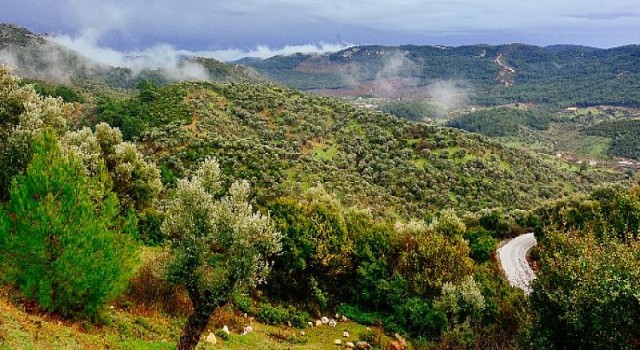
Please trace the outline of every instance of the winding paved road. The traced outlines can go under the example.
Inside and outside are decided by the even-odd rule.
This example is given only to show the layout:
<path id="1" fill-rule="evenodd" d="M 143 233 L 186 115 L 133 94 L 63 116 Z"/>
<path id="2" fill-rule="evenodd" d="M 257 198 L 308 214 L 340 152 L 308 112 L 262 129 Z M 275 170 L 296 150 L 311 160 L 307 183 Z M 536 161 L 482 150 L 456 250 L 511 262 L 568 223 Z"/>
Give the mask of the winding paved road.
<path id="1" fill-rule="evenodd" d="M 527 252 L 537 243 L 533 233 L 527 233 L 513 239 L 508 242 L 497 251 L 503 269 L 511 285 L 515 286 L 524 290 L 525 294 L 531 293 L 530 283 L 536 278 L 535 274 L 528 263 L 526 257 Z"/>

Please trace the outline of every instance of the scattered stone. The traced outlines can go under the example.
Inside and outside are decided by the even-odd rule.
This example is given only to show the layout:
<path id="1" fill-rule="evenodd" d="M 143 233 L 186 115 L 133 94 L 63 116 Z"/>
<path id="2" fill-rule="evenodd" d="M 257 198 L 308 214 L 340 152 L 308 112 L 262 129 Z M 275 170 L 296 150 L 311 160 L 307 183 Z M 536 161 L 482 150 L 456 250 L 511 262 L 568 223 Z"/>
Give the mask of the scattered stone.
<path id="1" fill-rule="evenodd" d="M 344 331 L 343 333 L 343 337 L 348 338 L 350 335 L 348 331 Z"/>
<path id="2" fill-rule="evenodd" d="M 244 327 L 242 335 L 246 335 L 252 332 L 253 332 L 253 328 L 250 324 L 249 326 Z"/>
<path id="3" fill-rule="evenodd" d="M 393 341 L 390 345 L 390 349 L 393 350 L 405 350 L 407 349 L 407 345 L 406 340 L 397 333 L 395 335 L 395 341 Z"/>
<path id="4" fill-rule="evenodd" d="M 334 345 L 340 345 L 342 344 L 342 340 L 340 339 L 335 339 L 334 341 Z"/>
<path id="5" fill-rule="evenodd" d="M 205 342 L 212 345 L 216 345 L 217 344 L 217 340 L 215 334 L 214 335 L 211 331 L 207 336 L 205 340 Z"/>
<path id="6" fill-rule="evenodd" d="M 292 327 L 292 323 L 289 321 L 287 321 L 287 325 L 290 329 Z"/>
<path id="7" fill-rule="evenodd" d="M 340 319 L 340 314 L 337 313 L 335 316 L 335 319 Z"/>
<path id="8" fill-rule="evenodd" d="M 302 331 L 300 333 L 301 336 L 305 336 L 306 334 L 306 332 Z"/>
<path id="9" fill-rule="evenodd" d="M 348 320 L 348 318 L 346 316 L 342 315 L 341 320 L 343 322 L 347 322 Z"/>
<path id="10" fill-rule="evenodd" d="M 335 327 L 336 327 L 337 323 L 334 319 L 331 319 L 328 324 L 330 325 L 328 326 Z"/>
<path id="11" fill-rule="evenodd" d="M 348 342 L 345 344 L 345 348 L 351 349 L 355 349 L 355 346 L 353 342 Z"/>
<path id="12" fill-rule="evenodd" d="M 316 320 L 315 325 L 317 327 L 322 326 L 322 324 L 323 324 L 321 320 Z"/>
<path id="13" fill-rule="evenodd" d="M 314 325 L 314 323 L 310 321 L 309 320 L 308 325 L 309 327 L 313 327 Z"/>
<path id="14" fill-rule="evenodd" d="M 222 329 L 222 331 L 228 335 L 231 333 L 229 329 L 225 324 Z"/>
<path id="15" fill-rule="evenodd" d="M 329 319 L 327 317 L 323 317 L 322 316 L 321 321 L 323 324 L 327 324 L 329 323 Z"/>
<path id="16" fill-rule="evenodd" d="M 356 349 L 359 350 L 369 350 L 371 349 L 371 345 L 368 342 L 364 341 L 358 341 L 356 344 Z"/>

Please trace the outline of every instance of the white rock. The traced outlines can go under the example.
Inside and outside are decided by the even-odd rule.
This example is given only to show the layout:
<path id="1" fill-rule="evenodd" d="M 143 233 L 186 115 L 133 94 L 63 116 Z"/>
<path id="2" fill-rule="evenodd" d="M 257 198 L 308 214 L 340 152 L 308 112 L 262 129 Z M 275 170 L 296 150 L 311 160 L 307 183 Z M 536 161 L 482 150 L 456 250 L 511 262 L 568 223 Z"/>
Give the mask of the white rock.
<path id="1" fill-rule="evenodd" d="M 300 333 L 301 336 L 305 336 L 306 334 L 306 332 L 302 331 Z"/>
<path id="2" fill-rule="evenodd" d="M 328 326 L 335 327 L 336 327 L 337 323 L 334 319 L 331 319 L 328 324 L 330 325 Z"/>
<path id="3" fill-rule="evenodd" d="M 223 325 L 222 331 L 227 334 L 230 334 L 230 332 L 229 328 L 225 325 L 224 327 Z"/>
<path id="4" fill-rule="evenodd" d="M 246 335 L 252 332 L 253 332 L 253 328 L 250 324 L 249 326 L 244 327 L 242 335 Z"/>
<path id="5" fill-rule="evenodd" d="M 355 346 L 353 342 L 347 342 L 345 345 L 345 347 L 351 349 L 355 349 Z"/>
<path id="6" fill-rule="evenodd" d="M 350 335 L 348 331 L 344 331 L 343 333 L 343 337 L 348 338 Z"/>
<path id="7" fill-rule="evenodd" d="M 217 344 L 217 340 L 215 334 L 210 332 L 207 336 L 205 340 L 205 342 L 209 344 L 215 345 Z"/>
<path id="8" fill-rule="evenodd" d="M 322 317 L 321 320 L 322 323 L 325 324 L 329 323 L 329 319 L 326 317 Z"/>
<path id="9" fill-rule="evenodd" d="M 343 322 L 347 322 L 348 320 L 348 318 L 346 316 L 342 315 L 341 320 Z"/>
<path id="10" fill-rule="evenodd" d="M 334 345 L 340 345 L 342 344 L 342 340 L 340 339 L 335 339 L 334 341 Z"/>
<path id="11" fill-rule="evenodd" d="M 323 324 L 321 320 L 316 320 L 315 325 L 315 326 L 320 327 L 318 326 L 322 326 L 322 324 Z"/>
<path id="12" fill-rule="evenodd" d="M 309 327 L 313 327 L 314 325 L 314 323 L 309 321 L 308 324 Z"/>

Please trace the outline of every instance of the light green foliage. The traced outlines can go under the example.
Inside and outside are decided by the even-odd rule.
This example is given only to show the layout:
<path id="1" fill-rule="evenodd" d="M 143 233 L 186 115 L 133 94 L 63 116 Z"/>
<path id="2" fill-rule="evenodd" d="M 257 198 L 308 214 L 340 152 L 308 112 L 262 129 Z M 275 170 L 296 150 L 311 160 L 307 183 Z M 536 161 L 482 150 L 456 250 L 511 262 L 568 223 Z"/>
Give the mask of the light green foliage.
<path id="1" fill-rule="evenodd" d="M 66 316 L 97 317 L 102 307 L 124 289 L 134 264 L 135 250 L 130 235 L 121 234 L 121 230 L 129 230 L 131 223 L 120 219 L 117 197 L 108 191 L 108 186 L 99 170 L 95 179 L 87 177 L 79 161 L 74 157 L 65 157 L 60 150 L 54 136 L 47 130 L 43 138 L 36 141 L 34 148 L 35 154 L 25 174 L 17 177 L 12 185 L 9 202 L 5 211 L 1 213 L 3 229 L 0 233 L 0 260 L 7 275 L 7 281 L 17 286 L 27 299 L 35 300 L 45 310 Z"/>
<path id="2" fill-rule="evenodd" d="M 418 295 L 429 296 L 436 296 L 444 284 L 448 282 L 457 282 L 471 274 L 474 266 L 473 261 L 469 258 L 470 251 L 466 242 L 459 234 L 450 236 L 452 226 L 456 229 L 461 229 L 465 227 L 454 214 L 450 212 L 444 215 L 442 219 L 437 219 L 426 229 L 414 224 L 410 225 L 412 229 L 405 227 L 400 229 L 400 233 L 397 243 L 398 259 L 396 269 L 409 285 L 410 291 Z M 451 226 L 447 223 L 457 223 Z"/>
<path id="3" fill-rule="evenodd" d="M 556 201 L 538 209 L 536 213 L 537 217 L 536 234 L 540 239 L 544 236 L 544 227 L 549 226 L 562 230 L 584 230 L 593 231 L 598 237 L 607 236 L 616 238 L 622 241 L 633 240 L 638 238 L 640 234 L 640 186 L 636 185 L 629 190 L 618 186 L 600 186 L 587 196 L 575 196 L 565 199 Z"/>
<path id="4" fill-rule="evenodd" d="M 435 300 L 434 307 L 446 313 L 448 317 L 450 326 L 454 326 L 461 323 L 473 321 L 478 321 L 485 306 L 484 298 L 472 276 L 468 276 L 457 284 L 449 283 L 445 283 L 442 288 L 441 296 Z"/>
<path id="5" fill-rule="evenodd" d="M 438 214 L 440 215 L 429 224 L 429 229 L 436 233 L 451 237 L 462 236 L 466 231 L 466 226 L 462 220 L 456 215 L 455 211 L 449 209 L 445 209 Z"/>
<path id="6" fill-rule="evenodd" d="M 60 99 L 40 97 L 31 86 L 19 86 L 20 79 L 13 75 L 7 67 L 0 65 L 0 197 L 7 197 L 12 178 L 25 170 L 32 154 L 31 145 L 34 135 L 38 135 L 44 128 L 52 128 L 59 136 L 66 131 L 67 123 L 66 116 L 70 114 L 71 107 Z"/>
<path id="7" fill-rule="evenodd" d="M 635 349 L 640 339 L 640 302 L 640 243 L 636 240 L 623 243 L 616 238 L 603 237 L 599 238 L 590 230 L 563 232 L 550 229 L 540 243 L 541 269 L 534 284 L 531 299 L 534 322 L 533 337 L 536 348 L 559 349 Z"/>
<path id="8" fill-rule="evenodd" d="M 227 195 L 219 199 L 215 196 L 221 189 L 219 166 L 216 159 L 206 159 L 192 178 L 178 181 L 175 198 L 167 210 L 166 217 L 161 229 L 170 238 L 173 257 L 169 267 L 169 276 L 171 280 L 185 287 L 193 306 L 194 311 L 184 328 L 178 347 L 183 350 L 195 346 L 212 312 L 217 308 L 230 301 L 234 293 L 240 292 L 265 281 L 270 265 L 269 256 L 280 250 L 280 234 L 274 229 L 269 217 L 254 211 L 249 201 L 250 186 L 246 181 L 235 182 L 230 187 Z"/>
<path id="9" fill-rule="evenodd" d="M 107 169 L 114 185 L 114 189 L 120 199 L 123 210 L 132 207 L 141 212 L 149 208 L 162 189 L 162 184 L 160 178 L 160 173 L 155 164 L 145 161 L 144 157 L 133 143 L 123 141 L 121 132 L 117 128 L 113 128 L 103 122 L 95 126 L 95 133 L 88 128 L 84 128 L 76 132 L 68 132 L 63 141 L 66 150 L 81 159 L 89 175 L 93 175 L 102 164 L 106 164 Z"/>
<path id="10" fill-rule="evenodd" d="M 221 287 L 215 281 L 233 282 L 232 288 L 251 287 L 263 281 L 269 269 L 266 257 L 278 251 L 280 236 L 273 228 L 269 217 L 255 212 L 248 202 L 250 189 L 249 184 L 245 181 L 235 182 L 229 189 L 228 195 L 218 201 L 214 196 L 220 189 L 220 178 L 219 165 L 215 159 L 207 159 L 191 179 L 179 181 L 175 199 L 167 211 L 166 218 L 161 230 L 170 238 L 174 250 L 177 255 L 174 267 L 179 280 L 183 280 L 188 275 L 194 274 L 203 283 L 199 288 Z"/>
<path id="11" fill-rule="evenodd" d="M 512 208 L 529 208 L 547 198 L 564 195 L 582 188 L 575 177 L 536 157 L 504 147 L 481 136 L 449 128 L 414 124 L 389 115 L 360 110 L 334 99 L 316 97 L 273 85 L 189 83 L 182 83 L 156 89 L 153 101 L 142 101 L 140 97 L 122 102 L 138 103 L 145 112 L 140 116 L 148 122 L 144 132 L 140 134 L 140 145 L 159 165 L 166 183 L 171 183 L 195 170 L 202 159 L 213 155 L 219 160 L 225 183 L 237 178 L 249 179 L 261 203 L 273 201 L 282 196 L 297 198 L 308 188 L 320 182 L 348 206 L 370 208 L 374 217 L 403 218 L 432 216 L 443 208 L 475 211 L 486 207 Z"/>

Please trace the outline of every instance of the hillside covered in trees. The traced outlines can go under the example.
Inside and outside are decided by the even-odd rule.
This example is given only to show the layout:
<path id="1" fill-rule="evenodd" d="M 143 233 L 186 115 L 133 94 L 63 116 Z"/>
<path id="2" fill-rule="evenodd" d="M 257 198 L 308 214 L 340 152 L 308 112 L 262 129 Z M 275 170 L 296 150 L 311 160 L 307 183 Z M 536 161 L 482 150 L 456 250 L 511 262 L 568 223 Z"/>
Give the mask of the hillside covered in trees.
<path id="1" fill-rule="evenodd" d="M 238 67 L 203 61 L 219 71 L 218 82 L 178 82 L 141 75 L 123 85 L 77 76 L 62 84 L 39 76 L 25 82 L 3 65 L 0 72 L 0 349 L 45 348 L 185 349 L 208 348 L 335 349 L 337 344 L 362 349 L 491 349 L 636 348 L 640 341 L 638 225 L 640 208 L 640 190 L 605 183 L 609 179 L 627 185 L 630 178 L 573 169 L 556 160 L 511 148 L 487 137 L 521 137 L 525 131 L 553 129 L 560 120 L 539 110 L 500 108 L 482 110 L 451 120 L 451 127 L 415 123 L 387 114 L 358 108 L 334 98 L 317 96 L 236 74 Z M 540 245 L 530 254 L 539 275 L 530 297 L 508 284 L 494 255 L 500 241 L 534 230 Z M 540 48 L 551 56 L 606 54 L 602 51 L 572 47 Z M 369 61 L 368 49 L 342 52 L 328 58 L 336 62 Z M 592 122 L 584 132 L 627 140 L 630 134 L 610 133 L 607 121 Z M 39 46 L 39 38 L 7 28 L 13 43 Z M 469 60 L 507 53 L 468 47 Z M 453 49 L 405 47 L 427 56 Z M 544 59 L 522 54 L 517 44 L 508 53 L 529 62 Z M 503 55 L 501 63 L 520 71 L 519 61 Z M 290 56 L 291 66 L 301 64 L 304 56 Z M 492 85 L 495 71 L 487 70 L 486 83 Z"/>
<path id="2" fill-rule="evenodd" d="M 550 104 L 558 106 L 586 106 L 599 105 L 638 106 L 640 99 L 636 83 L 640 75 L 636 62 L 640 51 L 638 46 L 630 46 L 608 49 L 601 49 L 570 45 L 543 47 L 521 44 L 498 45 L 474 45 L 454 47 L 442 46 L 357 46 L 335 53 L 320 55 L 306 55 L 278 56 L 262 60 L 239 61 L 255 68 L 270 79 L 303 90 L 319 90 L 323 93 L 336 95 L 417 98 L 426 99 L 431 86 L 443 81 L 449 81 L 461 85 L 470 91 L 470 103 L 481 105 L 498 105 L 517 102 L 524 103 Z"/>

